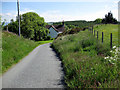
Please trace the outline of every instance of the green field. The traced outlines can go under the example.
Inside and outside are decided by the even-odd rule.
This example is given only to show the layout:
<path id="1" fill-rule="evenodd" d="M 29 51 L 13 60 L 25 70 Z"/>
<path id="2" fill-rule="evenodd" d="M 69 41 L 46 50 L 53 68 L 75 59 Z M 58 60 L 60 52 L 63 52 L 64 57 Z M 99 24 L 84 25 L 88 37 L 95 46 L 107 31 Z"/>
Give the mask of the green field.
<path id="1" fill-rule="evenodd" d="M 107 56 L 111 56 L 112 58 L 113 54 L 109 51 L 111 50 L 108 44 L 104 43 L 102 44 L 100 40 L 97 40 L 92 33 L 86 30 L 87 31 L 82 31 L 77 34 L 69 35 L 61 37 L 60 37 L 53 42 L 52 46 L 58 54 L 60 57 L 63 63 L 63 65 L 65 72 L 65 82 L 67 85 L 67 87 L 74 88 L 113 88 L 120 88 L 120 62 L 117 60 L 115 63 L 115 64 L 110 63 L 109 60 L 103 59 Z M 117 29 L 117 25 L 105 25 L 107 26 L 102 25 L 95 28 L 93 29 L 98 30 L 104 30 L 106 33 L 111 33 L 111 31 L 116 34 L 117 34 L 115 30 Z M 104 41 L 108 43 L 109 42 L 106 38 Z M 106 30 L 110 29 L 111 28 L 114 30 L 105 31 Z M 105 34 L 105 37 L 109 37 L 107 36 L 109 35 Z M 116 45 L 117 39 L 115 43 L 114 41 L 114 45 Z M 115 38 L 117 38 L 117 35 L 113 37 Z"/>
<path id="2" fill-rule="evenodd" d="M 94 26 L 94 30 L 98 31 L 99 35 L 98 35 L 100 42 L 102 39 L 102 31 L 104 34 L 104 43 L 106 43 L 109 47 L 110 43 L 110 35 L 112 32 L 113 40 L 113 46 L 118 46 L 118 25 L 116 24 L 117 25 L 113 24 L 104 24 L 102 25 L 98 25 Z M 97 31 L 95 34 L 97 38 Z"/>
<path id="3" fill-rule="evenodd" d="M 8 32 L 2 32 L 2 72 L 4 72 L 8 70 L 11 66 L 17 63 L 24 57 L 30 53 L 28 52 L 30 52 L 36 47 L 41 44 L 49 43 L 53 41 L 52 40 L 48 41 L 41 41 L 35 42 L 31 40 L 25 39 L 22 37 L 20 37 L 15 34 Z"/>

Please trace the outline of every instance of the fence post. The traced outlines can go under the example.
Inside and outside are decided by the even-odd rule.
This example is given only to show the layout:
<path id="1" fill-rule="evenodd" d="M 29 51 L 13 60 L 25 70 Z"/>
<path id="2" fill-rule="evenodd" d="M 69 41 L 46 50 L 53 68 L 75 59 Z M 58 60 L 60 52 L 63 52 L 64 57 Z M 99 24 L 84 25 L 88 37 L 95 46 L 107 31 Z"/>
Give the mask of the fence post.
<path id="1" fill-rule="evenodd" d="M 92 27 L 92 35 L 93 33 L 93 25 Z"/>
<path id="2" fill-rule="evenodd" d="M 110 35 L 110 47 L 112 50 L 112 32 Z"/>
<path id="3" fill-rule="evenodd" d="M 103 31 L 102 34 L 102 44 L 103 42 L 103 37 L 104 39 L 103 35 Z"/>
<path id="4" fill-rule="evenodd" d="M 7 32 L 8 30 L 8 24 L 7 26 Z"/>
<path id="5" fill-rule="evenodd" d="M 95 29 L 94 31 L 94 37 L 95 35 Z"/>
<path id="6" fill-rule="evenodd" d="M 97 32 L 97 40 L 98 38 L 98 30 Z"/>

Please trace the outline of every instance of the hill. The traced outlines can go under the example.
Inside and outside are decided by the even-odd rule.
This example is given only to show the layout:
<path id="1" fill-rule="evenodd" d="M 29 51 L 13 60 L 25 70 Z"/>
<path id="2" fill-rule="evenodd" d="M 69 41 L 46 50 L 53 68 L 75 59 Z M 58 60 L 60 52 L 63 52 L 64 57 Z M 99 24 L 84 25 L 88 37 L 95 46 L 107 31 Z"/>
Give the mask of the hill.
<path id="1" fill-rule="evenodd" d="M 71 25 L 76 27 L 83 28 L 91 26 L 95 24 L 94 21 L 88 21 L 82 20 L 79 20 L 75 21 L 66 21 L 64 22 L 66 26 L 67 25 L 70 29 Z M 54 25 L 58 24 L 56 25 L 61 24 L 61 22 L 57 22 L 52 24 Z"/>

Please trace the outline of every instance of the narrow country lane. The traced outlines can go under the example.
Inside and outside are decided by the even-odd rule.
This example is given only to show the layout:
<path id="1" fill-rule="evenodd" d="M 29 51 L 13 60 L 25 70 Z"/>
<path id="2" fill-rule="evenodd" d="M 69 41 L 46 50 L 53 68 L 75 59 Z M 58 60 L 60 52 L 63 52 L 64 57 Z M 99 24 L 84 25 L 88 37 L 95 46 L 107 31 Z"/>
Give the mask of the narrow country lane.
<path id="1" fill-rule="evenodd" d="M 27 56 L 17 64 L 14 66 L 9 70 L 2 76 L 2 88 L 63 88 L 63 77 L 64 75 L 63 70 L 61 66 L 61 62 L 58 57 L 57 57 L 55 52 L 50 47 L 50 43 L 48 44 L 41 45 L 36 48 Z"/>

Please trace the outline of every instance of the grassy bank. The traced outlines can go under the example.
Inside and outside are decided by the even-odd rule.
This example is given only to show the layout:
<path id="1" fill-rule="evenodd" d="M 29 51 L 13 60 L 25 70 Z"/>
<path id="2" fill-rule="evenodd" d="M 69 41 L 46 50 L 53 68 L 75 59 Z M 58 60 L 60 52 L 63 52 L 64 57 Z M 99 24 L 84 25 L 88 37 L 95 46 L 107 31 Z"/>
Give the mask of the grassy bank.
<path id="1" fill-rule="evenodd" d="M 60 37 L 56 40 L 53 42 L 52 46 L 58 54 L 62 60 L 65 71 L 65 81 L 67 85 L 67 87 L 74 88 L 83 88 L 87 87 L 94 88 L 113 88 L 119 87 L 120 89 L 120 63 L 118 62 L 114 65 L 112 64 L 108 61 L 103 58 L 107 56 L 112 56 L 111 52 L 110 51 L 110 47 L 109 47 L 105 44 L 100 43 L 90 32 L 86 31 L 82 31 L 78 34 L 71 35 Z"/>
<path id="2" fill-rule="evenodd" d="M 2 35 L 2 72 L 4 73 L 6 71 L 13 65 L 20 61 L 20 59 L 21 59 L 27 55 L 28 55 L 29 51 L 30 52 L 36 47 L 41 44 L 43 44 L 47 43 L 52 42 L 52 40 L 50 41 L 43 41 L 35 42 L 31 40 L 25 39 L 16 35 L 12 33 L 7 32 L 3 32 Z"/>

